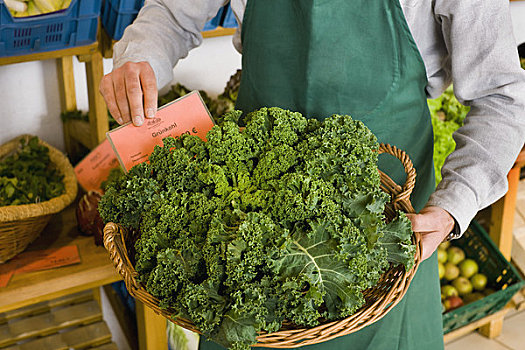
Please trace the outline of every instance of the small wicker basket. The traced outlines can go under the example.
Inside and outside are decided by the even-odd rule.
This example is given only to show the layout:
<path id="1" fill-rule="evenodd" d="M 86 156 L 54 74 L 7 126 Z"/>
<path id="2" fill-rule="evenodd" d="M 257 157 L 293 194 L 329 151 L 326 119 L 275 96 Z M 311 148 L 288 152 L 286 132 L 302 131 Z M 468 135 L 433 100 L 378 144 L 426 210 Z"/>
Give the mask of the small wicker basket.
<path id="1" fill-rule="evenodd" d="M 415 266 L 407 272 L 403 266 L 392 267 L 385 272 L 376 286 L 365 291 L 364 295 L 366 302 L 356 313 L 344 319 L 330 322 L 311 328 L 297 328 L 284 322 L 282 329 L 277 332 L 260 334 L 257 338 L 258 343 L 253 345 L 260 347 L 285 348 L 294 348 L 319 343 L 357 331 L 385 316 L 404 296 L 414 275 L 421 261 L 420 235 L 416 232 L 411 239 L 416 246 Z M 135 298 L 162 316 L 186 329 L 199 333 L 193 323 L 189 320 L 174 316 L 173 310 L 159 308 L 159 300 L 146 291 L 145 287 L 137 281 L 138 275 L 129 257 L 127 248 L 132 246 L 137 237 L 120 225 L 113 223 L 108 223 L 104 230 L 104 244 L 116 269 L 123 279 L 130 294 Z M 380 152 L 392 155 L 399 159 L 403 164 L 407 177 L 405 184 L 401 187 L 381 171 L 381 189 L 392 196 L 385 209 L 385 215 L 389 220 L 393 219 L 397 210 L 408 212 L 415 212 L 409 199 L 415 184 L 416 172 L 407 154 L 393 146 L 380 144 Z"/>
<path id="2" fill-rule="evenodd" d="M 77 194 L 77 181 L 71 164 L 66 156 L 58 150 L 41 140 L 39 143 L 49 148 L 50 161 L 59 169 L 64 176 L 65 193 L 49 200 L 41 203 L 0 207 L 0 263 L 3 263 L 21 252 L 34 240 L 38 237 L 54 214 L 62 210 L 74 200 Z M 0 159 L 8 155 L 19 147 L 21 138 L 28 140 L 33 136 L 29 135 L 22 135 L 0 146 Z"/>

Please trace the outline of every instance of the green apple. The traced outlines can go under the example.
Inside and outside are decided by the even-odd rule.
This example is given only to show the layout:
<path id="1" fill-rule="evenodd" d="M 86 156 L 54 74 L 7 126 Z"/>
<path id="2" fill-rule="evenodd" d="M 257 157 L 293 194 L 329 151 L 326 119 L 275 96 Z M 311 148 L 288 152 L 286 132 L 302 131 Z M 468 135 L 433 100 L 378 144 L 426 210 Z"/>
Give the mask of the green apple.
<path id="1" fill-rule="evenodd" d="M 450 245 L 450 241 L 445 241 L 441 243 L 440 243 L 438 248 L 446 250 Z"/>
<path id="2" fill-rule="evenodd" d="M 445 265 L 443 263 L 439 262 L 438 264 L 439 278 L 440 280 L 443 279 L 443 278 L 445 274 Z"/>
<path id="3" fill-rule="evenodd" d="M 487 282 L 487 277 L 483 274 L 479 273 L 475 273 L 470 279 L 471 282 L 474 289 L 478 291 L 485 289 Z"/>
<path id="4" fill-rule="evenodd" d="M 445 264 L 447 260 L 448 255 L 445 249 L 438 248 L 437 252 L 438 256 L 438 262 L 442 264 Z"/>
<path id="5" fill-rule="evenodd" d="M 460 248 L 458 247 L 452 246 L 448 248 L 447 252 L 448 256 L 447 257 L 447 261 L 453 264 L 457 265 L 462 261 L 465 259 L 465 255 L 464 251 Z"/>
<path id="6" fill-rule="evenodd" d="M 463 296 L 468 294 L 472 292 L 473 288 L 473 287 L 470 281 L 466 278 L 462 276 L 460 276 L 452 281 L 452 286 L 455 287 L 458 292 L 459 296 Z"/>
<path id="7" fill-rule="evenodd" d="M 478 264 L 472 259 L 468 259 L 468 258 L 464 260 L 457 266 L 459 267 L 461 276 L 466 277 L 464 278 L 469 278 L 476 274 L 478 271 Z"/>
<path id="8" fill-rule="evenodd" d="M 451 281 L 455 279 L 459 276 L 460 272 L 458 267 L 456 265 L 449 262 L 448 261 L 445 265 L 445 271 L 444 278 L 449 281 Z"/>
<path id="9" fill-rule="evenodd" d="M 457 290 L 454 286 L 450 285 L 443 285 L 441 288 L 441 293 L 444 297 L 445 299 L 452 296 L 458 296 L 459 294 Z"/>

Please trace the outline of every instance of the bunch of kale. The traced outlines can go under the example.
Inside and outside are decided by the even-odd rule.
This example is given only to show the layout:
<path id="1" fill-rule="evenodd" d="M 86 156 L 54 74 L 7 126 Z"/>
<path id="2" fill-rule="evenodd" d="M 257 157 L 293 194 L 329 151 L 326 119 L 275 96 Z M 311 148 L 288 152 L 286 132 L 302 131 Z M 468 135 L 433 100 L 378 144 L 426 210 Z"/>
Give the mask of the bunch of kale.
<path id="1" fill-rule="evenodd" d="M 147 290 L 161 301 L 161 307 L 174 309 L 177 315 L 191 320 L 206 337 L 233 349 L 247 349 L 255 342 L 258 331 L 272 332 L 280 329 L 284 320 L 303 326 L 314 326 L 324 321 L 343 318 L 352 314 L 365 303 L 362 291 L 375 285 L 390 263 L 413 267 L 415 248 L 411 243 L 411 224 L 403 213 L 387 225 L 382 211 L 389 198 L 380 188 L 380 178 L 377 167 L 378 149 L 376 138 L 364 124 L 347 116 L 334 115 L 322 121 L 306 118 L 300 114 L 276 108 L 263 108 L 246 115 L 244 129 L 240 128 L 238 110 L 227 114 L 222 125 L 213 127 L 207 134 L 207 143 L 188 135 L 163 140 L 164 146 L 155 148 L 148 162 L 136 166 L 124 177 L 110 184 L 99 206 L 102 218 L 140 231 L 141 235 L 136 244 L 136 269 Z"/>
<path id="2" fill-rule="evenodd" d="M 38 137 L 34 136 L 30 138 L 21 138 L 19 147 L 13 152 L 0 160 L 0 207 L 14 205 L 21 205 L 45 202 L 55 197 L 57 197 L 65 193 L 65 186 L 63 182 L 63 175 L 50 160 L 49 152 L 49 148 L 44 145 L 40 144 Z"/>

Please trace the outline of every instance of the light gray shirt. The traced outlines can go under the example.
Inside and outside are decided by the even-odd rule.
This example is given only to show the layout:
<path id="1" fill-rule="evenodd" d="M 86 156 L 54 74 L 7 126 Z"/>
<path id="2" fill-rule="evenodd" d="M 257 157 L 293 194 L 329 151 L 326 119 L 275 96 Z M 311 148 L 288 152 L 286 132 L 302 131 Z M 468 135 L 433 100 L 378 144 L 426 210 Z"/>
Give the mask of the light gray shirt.
<path id="1" fill-rule="evenodd" d="M 426 91 L 429 98 L 437 98 L 452 82 L 458 100 L 471 108 L 464 125 L 454 135 L 456 149 L 447 159 L 442 169 L 443 179 L 429 200 L 428 205 L 436 205 L 448 211 L 459 223 L 460 228 L 463 233 L 477 212 L 491 204 L 504 195 L 508 186 L 506 177 L 525 141 L 525 71 L 520 68 L 516 44 L 513 34 L 508 0 L 400 0 L 407 22 L 424 61 L 428 80 Z M 134 23 L 126 29 L 123 37 L 114 47 L 114 67 L 118 67 L 129 61 L 148 61 L 155 72 L 159 89 L 172 81 L 173 67 L 178 60 L 187 56 L 189 50 L 202 43 L 201 29 L 227 1 L 223 0 L 147 0 Z M 232 41 L 238 51 L 242 52 L 240 37 L 243 14 L 247 0 L 231 0 L 231 6 L 240 25 Z"/>

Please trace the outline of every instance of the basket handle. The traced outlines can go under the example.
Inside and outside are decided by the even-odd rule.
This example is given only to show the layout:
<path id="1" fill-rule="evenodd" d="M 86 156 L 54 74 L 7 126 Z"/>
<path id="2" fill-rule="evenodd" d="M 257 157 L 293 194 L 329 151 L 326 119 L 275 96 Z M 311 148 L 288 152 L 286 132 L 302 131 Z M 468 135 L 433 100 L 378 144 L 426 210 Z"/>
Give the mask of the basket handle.
<path id="1" fill-rule="evenodd" d="M 123 227 L 117 224 L 110 222 L 104 226 L 104 245 L 108 251 L 113 264 L 117 271 L 123 278 L 127 288 L 130 293 L 137 290 L 141 287 L 137 281 L 138 273 L 128 267 L 132 265 L 128 257 L 124 241 L 124 237 L 127 233 Z M 122 262 L 122 258 L 126 259 L 126 263 Z"/>
<path id="2" fill-rule="evenodd" d="M 400 160 L 407 176 L 404 186 L 400 186 L 393 181 L 392 179 L 382 172 L 381 173 L 382 186 L 387 187 L 394 195 L 392 199 L 392 203 L 396 209 L 404 209 L 406 212 L 413 213 L 414 210 L 410 202 L 410 196 L 415 186 L 416 172 L 410 159 L 407 153 L 392 145 L 380 143 L 379 148 L 379 154 L 385 153 L 393 156 Z"/>

